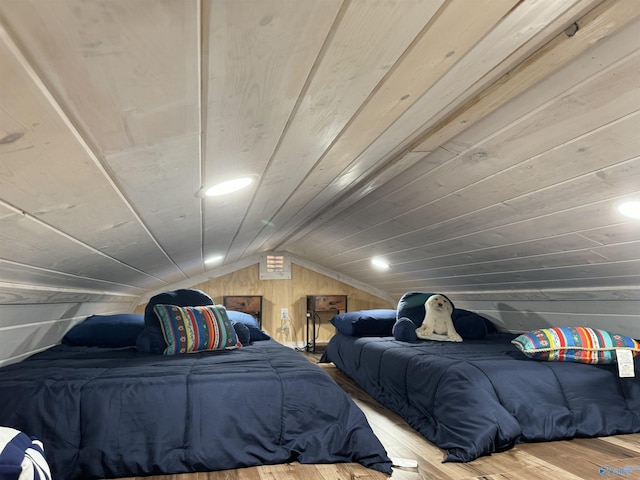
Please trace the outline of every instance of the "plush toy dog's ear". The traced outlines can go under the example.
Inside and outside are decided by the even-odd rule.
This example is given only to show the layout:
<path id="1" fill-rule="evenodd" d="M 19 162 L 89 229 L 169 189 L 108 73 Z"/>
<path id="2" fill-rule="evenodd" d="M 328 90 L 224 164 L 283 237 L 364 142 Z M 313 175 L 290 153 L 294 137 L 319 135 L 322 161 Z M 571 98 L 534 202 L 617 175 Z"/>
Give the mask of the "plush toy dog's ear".
<path id="1" fill-rule="evenodd" d="M 398 319 L 393 327 L 392 332 L 393 335 L 396 340 L 408 342 L 417 342 L 418 338 L 416 334 L 416 326 L 413 321 L 405 317 L 403 317 Z"/>

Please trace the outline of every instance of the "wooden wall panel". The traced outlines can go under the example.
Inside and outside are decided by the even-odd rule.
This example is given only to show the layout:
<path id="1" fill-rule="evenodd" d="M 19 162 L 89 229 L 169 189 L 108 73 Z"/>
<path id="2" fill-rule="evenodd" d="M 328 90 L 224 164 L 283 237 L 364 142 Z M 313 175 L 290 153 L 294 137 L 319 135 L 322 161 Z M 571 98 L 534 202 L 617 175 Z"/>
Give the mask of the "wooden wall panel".
<path id="1" fill-rule="evenodd" d="M 138 299 L 137 295 L 111 293 L 104 291 L 76 290 L 67 288 L 51 287 L 35 285 L 25 285 L 0 282 L 0 305 L 18 305 L 41 304 L 76 303 L 106 303 L 111 302 L 132 304 Z"/>
<path id="2" fill-rule="evenodd" d="M 560 299 L 539 301 L 527 300 L 517 300 L 510 297 L 504 300 L 480 301 L 456 301 L 456 295 L 452 294 L 452 300 L 458 308 L 470 308 L 493 321 L 502 330 L 506 330 L 518 333 L 540 328 L 571 326 L 585 326 L 604 329 L 612 332 L 630 336 L 637 339 L 640 337 L 640 299 L 628 299 L 623 301 L 609 300 Z M 592 290 L 588 295 L 595 296 L 596 292 Z M 492 293 L 493 299 L 500 296 Z M 603 292 L 600 296 L 604 296 L 607 292 Z"/>
<path id="3" fill-rule="evenodd" d="M 118 283 L 89 278 L 72 274 L 50 270 L 50 269 L 21 264 L 0 259 L 0 282 L 7 283 L 14 283 L 26 286 L 48 286 L 55 285 L 55 288 L 62 289 L 67 288 L 94 291 L 103 291 L 115 294 L 122 294 L 131 295 L 137 297 L 143 294 L 147 290 L 122 283 Z"/>
<path id="4" fill-rule="evenodd" d="M 294 335 L 294 342 L 303 343 L 305 338 L 306 312 L 306 295 L 314 295 L 333 294 L 348 295 L 348 305 L 349 311 L 366 309 L 389 308 L 395 309 L 396 305 L 369 293 L 358 289 L 344 283 L 295 264 L 292 265 L 292 280 L 259 280 L 259 268 L 257 264 L 192 287 L 209 293 L 216 303 L 221 303 L 224 295 L 263 295 L 263 328 L 277 340 L 277 331 L 280 326 L 280 309 L 284 307 L 288 308 Z M 322 331 L 323 338 L 329 338 L 333 333 L 333 329 L 324 325 Z M 136 312 L 144 312 L 144 304 L 136 308 Z"/>
<path id="5" fill-rule="evenodd" d="M 83 321 L 88 316 L 96 314 L 126 313 L 131 311 L 132 303 L 128 302 L 111 302 L 107 303 L 95 302 L 84 303 L 80 302 L 73 303 L 39 304 L 35 303 L 10 305 L 0 304 L 0 366 L 7 365 L 21 360 L 32 354 L 58 344 L 66 332 L 74 325 Z"/>

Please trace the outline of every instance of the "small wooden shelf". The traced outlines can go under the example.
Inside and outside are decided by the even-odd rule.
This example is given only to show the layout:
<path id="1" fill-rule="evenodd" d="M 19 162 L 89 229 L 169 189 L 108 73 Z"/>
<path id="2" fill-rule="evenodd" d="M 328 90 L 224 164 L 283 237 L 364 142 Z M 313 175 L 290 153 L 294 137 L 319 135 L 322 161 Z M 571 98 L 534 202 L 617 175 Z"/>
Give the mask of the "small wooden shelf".
<path id="1" fill-rule="evenodd" d="M 324 312 L 331 312 L 335 314 L 347 312 L 347 295 L 310 295 L 306 297 L 307 310 L 306 317 L 306 350 L 310 352 L 316 353 L 317 342 L 316 341 L 317 330 L 322 320 L 319 313 Z"/>
<path id="2" fill-rule="evenodd" d="M 262 296 L 256 295 L 246 295 L 242 296 L 223 296 L 223 304 L 227 309 L 247 313 L 255 317 L 261 328 L 262 324 Z"/>

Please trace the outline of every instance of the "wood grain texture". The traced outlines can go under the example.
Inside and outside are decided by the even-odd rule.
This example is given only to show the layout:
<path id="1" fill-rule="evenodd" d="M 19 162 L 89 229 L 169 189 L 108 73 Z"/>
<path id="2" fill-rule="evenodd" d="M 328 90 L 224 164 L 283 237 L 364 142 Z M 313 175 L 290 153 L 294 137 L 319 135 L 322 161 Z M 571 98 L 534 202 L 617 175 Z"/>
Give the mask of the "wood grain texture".
<path id="1" fill-rule="evenodd" d="M 640 12 L 636 0 L 384 0 L 136 0 L 0 1 L 0 297 L 0 305 L 34 305 L 85 304 L 108 311 L 121 295 L 140 296 L 139 304 L 158 292 L 213 282 L 218 294 L 264 294 L 266 328 L 278 329 L 279 308 L 288 307 L 302 329 L 303 297 L 310 293 L 347 293 L 354 308 L 393 306 L 405 291 L 430 289 L 454 295 L 469 309 L 479 309 L 502 321 L 505 328 L 526 328 L 528 322 L 572 322 L 582 317 L 594 327 L 618 326 L 626 332 L 638 332 L 637 301 L 640 288 L 638 223 L 617 213 L 620 202 L 640 197 L 640 87 Z M 339 283 L 319 281 L 318 276 L 302 274 L 303 286 L 294 280 L 286 288 L 232 273 L 249 267 L 260 254 L 277 249 L 299 259 L 298 265 Z M 245 172 L 257 179 L 248 190 L 210 200 L 197 196 L 204 183 Z M 371 266 L 371 256 L 384 256 L 392 267 L 382 274 Z M 603 304 L 584 317 L 581 301 Z M 212 254 L 223 257 L 219 264 L 204 263 Z M 218 279 L 233 277 L 229 293 Z"/>
<path id="2" fill-rule="evenodd" d="M 301 266 L 292 263 L 292 280 L 277 280 L 259 281 L 259 268 L 257 264 L 218 278 L 194 286 L 210 295 L 216 303 L 222 304 L 223 296 L 244 295 L 263 295 L 262 324 L 264 330 L 277 339 L 277 330 L 281 326 L 280 309 L 284 307 L 288 309 L 293 332 L 293 341 L 303 346 L 306 332 L 306 295 L 330 295 L 335 294 L 348 295 L 348 311 L 383 308 L 396 308 L 394 304 L 333 278 L 323 275 Z M 328 340 L 336 331 L 328 322 L 333 315 L 328 312 L 321 326 L 319 340 Z M 142 311 L 144 306 L 139 306 L 137 311 Z"/>
<path id="3" fill-rule="evenodd" d="M 447 118 L 441 124 L 424 134 L 424 140 L 411 149 L 415 151 L 429 151 L 446 141 L 450 140 L 499 106 L 531 87 L 566 64 L 571 62 L 582 52 L 587 50 L 594 44 L 620 30 L 628 23 L 633 21 L 640 14 L 631 1 L 603 3 L 579 19 L 578 39 L 567 36 L 564 32 L 558 35 L 540 50 L 484 92 L 476 99 L 454 114 L 456 119 Z"/>
<path id="4" fill-rule="evenodd" d="M 61 339 L 68 330 L 76 324 L 82 322 L 89 316 L 99 312 L 107 313 L 125 313 L 130 311 L 132 303 L 130 300 L 121 302 L 97 301 L 93 302 L 71 301 L 64 303 L 46 304 L 16 304 L 10 305 L 0 304 L 0 367 L 12 363 L 16 363 L 30 355 L 60 343 Z"/>
<path id="5" fill-rule="evenodd" d="M 262 220 L 276 221 L 274 217 L 284 202 L 292 202 L 291 206 L 297 211 L 299 202 L 289 199 L 291 195 L 324 155 L 326 151 L 385 75 L 387 71 L 410 44 L 426 22 L 431 18 L 441 0 L 434 2 L 405 1 L 401 10 L 398 2 L 372 2 L 359 0 L 345 3 L 347 7 L 333 25 L 315 66 L 287 129 L 283 135 L 269 167 L 262 179 L 262 184 L 267 188 L 256 195 L 254 207 L 247 218 L 248 225 L 241 230 L 238 237 L 251 244 L 263 230 L 268 234 L 269 228 L 249 228 L 249 225 L 259 225 Z M 242 252 L 234 249 L 232 258 Z M 361 75 L 362 68 L 366 68 L 368 75 Z"/>

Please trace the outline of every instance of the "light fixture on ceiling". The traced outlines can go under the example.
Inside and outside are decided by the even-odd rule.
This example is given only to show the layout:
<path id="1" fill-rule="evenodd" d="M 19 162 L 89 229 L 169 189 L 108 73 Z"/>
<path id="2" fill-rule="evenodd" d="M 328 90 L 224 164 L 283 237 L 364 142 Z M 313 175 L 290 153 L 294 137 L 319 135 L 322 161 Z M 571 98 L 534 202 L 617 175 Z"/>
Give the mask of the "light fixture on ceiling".
<path id="1" fill-rule="evenodd" d="M 204 186 L 198 193 L 200 197 L 213 197 L 225 195 L 232 193 L 247 187 L 254 181 L 254 176 L 243 176 L 215 184 L 211 186 Z"/>
<path id="2" fill-rule="evenodd" d="M 386 270 L 390 268 L 390 266 L 388 262 L 383 259 L 379 257 L 373 257 L 371 261 L 372 265 L 376 268 L 380 270 Z"/>
<path id="3" fill-rule="evenodd" d="M 212 256 L 205 259 L 204 262 L 206 264 L 210 264 L 217 263 L 223 260 L 225 256 L 221 255 L 215 255 L 217 256 Z"/>
<path id="4" fill-rule="evenodd" d="M 626 201 L 628 202 L 621 203 L 618 207 L 618 211 L 623 215 L 632 218 L 636 219 L 640 219 L 640 201 Z"/>

